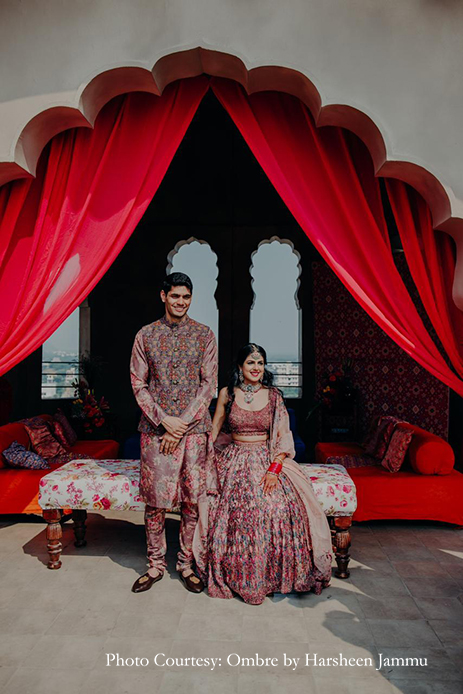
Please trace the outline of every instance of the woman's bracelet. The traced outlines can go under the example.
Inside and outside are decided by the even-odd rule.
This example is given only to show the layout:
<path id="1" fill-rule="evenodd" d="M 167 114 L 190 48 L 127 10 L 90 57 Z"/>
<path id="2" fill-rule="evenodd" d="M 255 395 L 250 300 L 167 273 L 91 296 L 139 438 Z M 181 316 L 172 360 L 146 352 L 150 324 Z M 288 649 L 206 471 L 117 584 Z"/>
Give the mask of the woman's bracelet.
<path id="1" fill-rule="evenodd" d="M 271 464 L 268 469 L 267 472 L 277 474 L 277 475 L 281 472 L 282 468 L 282 463 L 280 460 L 276 460 L 271 463 Z"/>

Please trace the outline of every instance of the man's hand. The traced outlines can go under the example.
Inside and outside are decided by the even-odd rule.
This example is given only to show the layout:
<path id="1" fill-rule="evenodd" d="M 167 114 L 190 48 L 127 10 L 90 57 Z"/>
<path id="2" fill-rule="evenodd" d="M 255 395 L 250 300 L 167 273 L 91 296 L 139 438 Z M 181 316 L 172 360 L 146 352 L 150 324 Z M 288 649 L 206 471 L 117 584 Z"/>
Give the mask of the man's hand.
<path id="1" fill-rule="evenodd" d="M 171 416 L 167 416 L 161 423 L 169 434 L 173 435 L 172 436 L 180 439 L 186 432 L 189 426 L 178 417 Z"/>
<path id="2" fill-rule="evenodd" d="M 181 438 L 175 437 L 171 433 L 166 432 L 161 438 L 160 448 L 160 452 L 164 454 L 172 454 L 175 450 L 180 442 Z"/>

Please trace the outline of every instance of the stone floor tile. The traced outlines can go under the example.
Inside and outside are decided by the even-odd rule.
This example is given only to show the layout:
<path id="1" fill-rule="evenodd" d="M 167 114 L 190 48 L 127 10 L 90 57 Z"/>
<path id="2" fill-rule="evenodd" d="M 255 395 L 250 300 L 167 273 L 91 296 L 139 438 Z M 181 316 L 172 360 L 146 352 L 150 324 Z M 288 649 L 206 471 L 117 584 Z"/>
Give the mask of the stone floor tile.
<path id="1" fill-rule="evenodd" d="M 18 666 L 28 659 L 30 652 L 36 645 L 39 637 L 36 635 L 24 634 L 26 635 L 3 635 L 0 639 L 0 668 L 9 668 Z"/>
<path id="2" fill-rule="evenodd" d="M 399 544 L 395 545 L 391 543 L 391 545 L 383 546 L 384 551 L 388 558 L 393 562 L 404 561 L 410 561 L 414 562 L 425 561 L 431 561 L 435 558 L 431 550 L 422 544 L 412 545 Z"/>
<path id="3" fill-rule="evenodd" d="M 329 596 L 325 598 L 323 592 L 321 596 L 317 596 L 305 594 L 301 596 L 300 601 L 303 611 L 303 615 L 307 620 L 315 619 L 317 622 L 324 618 L 346 619 L 351 620 L 353 616 L 358 619 L 363 619 L 365 615 L 361 607 L 358 595 L 349 594 L 341 597 Z"/>
<path id="4" fill-rule="evenodd" d="M 422 615 L 427 619 L 438 619 L 454 621 L 456 620 L 460 622 L 463 629 L 463 604 L 456 598 L 448 598 L 434 597 L 430 598 L 422 597 L 416 597 L 414 600 Z"/>
<path id="5" fill-rule="evenodd" d="M 241 615 L 244 607 L 243 601 L 238 597 L 230 599 L 222 599 L 212 598 L 205 592 L 197 595 L 184 591 L 185 595 L 182 604 L 182 609 L 184 614 L 209 615 L 215 614 L 219 617 L 225 618 L 229 615 Z"/>
<path id="6" fill-rule="evenodd" d="M 69 670 L 54 670 L 52 675 L 46 668 L 41 668 L 19 667 L 15 673 L 3 690 L 3 694 L 62 694 L 64 690 L 68 694 L 79 694 L 84 683 L 88 675 L 88 671 L 83 669 Z"/>
<path id="7" fill-rule="evenodd" d="M 316 688 L 316 694 L 373 694 L 392 694 L 392 688 L 390 682 L 378 672 L 376 672 L 374 678 L 371 677 L 363 679 L 351 678 L 343 678 L 335 675 L 329 678 L 315 676 L 314 680 Z M 357 673 L 361 675 L 360 668 Z"/>
<path id="8" fill-rule="evenodd" d="M 360 559 L 351 559 L 349 566 L 351 572 L 358 569 L 364 572 L 371 572 L 371 575 L 392 576 L 397 576 L 398 574 L 394 565 L 384 554 L 384 559 L 371 559 L 371 558 L 359 560 Z"/>
<path id="9" fill-rule="evenodd" d="M 440 647 L 441 644 L 434 631 L 424 619 L 414 620 L 407 620 L 367 619 L 367 622 L 372 632 L 376 644 L 379 650 L 384 647 L 391 647 L 395 646 L 402 647 L 422 646 L 427 647 Z"/>
<path id="10" fill-rule="evenodd" d="M 357 599 L 361 609 L 366 617 L 370 619 L 386 619 L 403 620 L 422 619 L 423 615 L 418 608 L 413 598 L 407 596 L 393 597 L 395 596 L 383 597 L 372 597 L 365 595 L 359 595 Z"/>
<path id="11" fill-rule="evenodd" d="M 58 611 L 66 608 L 73 601 L 76 591 L 72 586 L 60 585 L 59 586 L 37 587 L 34 585 L 19 587 L 15 592 L 9 602 L 9 607 L 14 608 L 34 610 L 43 610 Z M 3 594 L 4 590 L 3 588 L 0 594 L 0 600 Z"/>
<path id="12" fill-rule="evenodd" d="M 453 621 L 442 619 L 432 619 L 428 621 L 431 628 L 432 628 L 443 645 L 451 647 L 463 646 L 463 620 L 460 619 Z"/>
<path id="13" fill-rule="evenodd" d="M 238 676 L 234 674 L 223 673 L 219 674 L 208 672 L 203 673 L 191 672 L 191 668 L 186 668 L 184 672 L 165 672 L 162 682 L 158 690 L 159 694 L 192 694 L 219 694 L 235 694 L 238 690 Z"/>
<path id="14" fill-rule="evenodd" d="M 180 622 L 181 614 L 177 613 L 172 614 L 168 617 L 164 614 L 157 618 L 155 614 L 148 610 L 144 614 L 128 612 L 118 614 L 116 623 L 112 632 L 112 636 L 131 637 L 135 637 L 142 633 L 148 638 L 165 638 L 169 639 L 174 638 Z"/>
<path id="15" fill-rule="evenodd" d="M 307 639 L 313 651 L 318 644 L 330 644 L 342 650 L 344 644 L 363 646 L 368 646 L 374 644 L 372 634 L 368 624 L 365 620 L 360 620 L 353 615 L 349 618 L 339 619 L 335 616 L 328 616 L 320 622 L 310 618 L 306 620 L 307 628 Z"/>
<path id="16" fill-rule="evenodd" d="M 13 666 L 14 667 L 8 667 L 0 666 L 0 691 L 4 692 L 4 688 L 12 677 L 15 672 L 16 672 L 17 668 Z"/>
<path id="17" fill-rule="evenodd" d="M 108 636 L 114 627 L 117 619 L 117 612 L 106 610 L 100 611 L 71 611 L 61 612 L 46 633 L 53 635 L 74 636 Z"/>
<path id="18" fill-rule="evenodd" d="M 436 680 L 428 681 L 424 679 L 409 680 L 397 679 L 391 679 L 390 682 L 392 689 L 390 694 L 460 694 L 463 690 L 463 682 L 447 681 L 438 681 Z"/>
<path id="19" fill-rule="evenodd" d="M 242 636 L 242 616 L 238 614 L 229 615 L 226 619 L 218 619 L 216 615 L 212 614 L 201 615 L 191 614 L 183 614 L 180 619 L 174 638 L 176 640 L 191 640 L 194 634 L 201 634 L 201 638 L 208 641 L 239 641 Z"/>
<path id="20" fill-rule="evenodd" d="M 413 597 L 456 597 L 460 594 L 461 590 L 457 583 L 451 576 L 447 578 L 430 577 L 424 580 L 419 577 L 411 577 L 403 579 L 405 585 Z"/>
<path id="21" fill-rule="evenodd" d="M 38 669 L 42 668 L 51 670 L 60 669 L 92 669 L 97 662 L 103 650 L 106 637 L 84 636 L 63 636 L 47 634 L 39 638 L 27 657 L 27 666 Z"/>
<path id="22" fill-rule="evenodd" d="M 0 621 L 2 634 L 5 636 L 10 634 L 19 635 L 33 634 L 38 635 L 44 634 L 57 618 L 60 610 L 49 610 L 39 609 L 35 610 L 16 608 L 4 608 L 0 610 Z"/>
<path id="23" fill-rule="evenodd" d="M 351 580 L 354 585 L 361 590 L 362 593 L 371 597 L 396 596 L 408 596 L 409 593 L 400 577 L 389 576 L 381 577 L 366 575 L 363 572 L 360 576 L 352 573 Z"/>
<path id="24" fill-rule="evenodd" d="M 296 613 L 289 615 L 283 615 L 275 616 L 266 614 L 253 616 L 251 612 L 246 610 L 243 614 L 242 623 L 242 642 L 281 642 L 290 644 L 294 642 L 299 643 L 303 643 L 307 642 L 307 623 L 303 616 Z M 251 611 L 253 606 L 248 606 Z"/>
<path id="25" fill-rule="evenodd" d="M 159 690 L 164 677 L 164 672 L 137 666 L 136 668 L 119 668 L 116 670 L 93 670 L 86 674 L 86 678 L 80 691 L 84 694 L 90 694 L 94 693 L 103 694 L 128 694 L 138 692 L 145 692 L 151 694 L 156 694 Z"/>
<path id="26" fill-rule="evenodd" d="M 398 574 L 403 577 L 412 577 L 416 576 L 429 577 L 441 576 L 448 577 L 448 573 L 439 562 L 430 560 L 425 561 L 403 561 L 393 562 L 393 565 Z"/>
<path id="27" fill-rule="evenodd" d="M 238 694 L 282 694 L 283 691 L 286 694 L 316 694 L 316 690 L 314 680 L 309 674 L 305 673 L 303 677 L 296 677 L 291 674 L 274 674 L 253 672 L 247 673 L 240 672 L 238 683 Z"/>

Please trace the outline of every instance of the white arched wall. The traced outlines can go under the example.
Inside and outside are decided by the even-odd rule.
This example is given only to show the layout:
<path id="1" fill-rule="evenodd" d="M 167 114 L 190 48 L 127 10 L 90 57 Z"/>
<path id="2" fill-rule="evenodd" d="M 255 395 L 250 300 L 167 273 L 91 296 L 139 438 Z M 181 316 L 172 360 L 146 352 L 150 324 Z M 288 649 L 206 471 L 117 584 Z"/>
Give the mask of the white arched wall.
<path id="1" fill-rule="evenodd" d="M 463 3 L 451 0 L 387 0 L 329 0 L 289 0 L 284 4 L 271 0 L 257 0 L 252 3 L 224 0 L 149 0 L 82 0 L 78 3 L 56 3 L 51 0 L 4 1 L 0 6 L 0 183 L 33 173 L 42 148 L 55 133 L 72 126 L 91 126 L 102 105 L 116 94 L 138 90 L 160 93 L 171 80 L 205 73 L 236 79 L 250 92 L 275 88 L 295 94 L 308 105 L 318 125 L 337 124 L 355 131 L 369 147 L 378 175 L 397 177 L 410 183 L 425 197 L 432 211 L 434 226 L 453 235 L 458 246 L 458 263 L 454 294 L 457 304 L 463 307 L 463 217 L 463 139 L 460 134 L 463 111 L 463 54 L 461 50 Z"/>

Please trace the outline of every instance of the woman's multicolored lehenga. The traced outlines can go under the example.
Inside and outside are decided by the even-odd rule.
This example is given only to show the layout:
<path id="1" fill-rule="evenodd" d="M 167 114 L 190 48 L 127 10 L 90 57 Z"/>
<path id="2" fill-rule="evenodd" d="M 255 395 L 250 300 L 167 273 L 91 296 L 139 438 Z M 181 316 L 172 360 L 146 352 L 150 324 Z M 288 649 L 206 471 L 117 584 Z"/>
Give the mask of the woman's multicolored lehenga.
<path id="1" fill-rule="evenodd" d="M 294 455 L 292 436 L 289 429 L 287 412 L 280 392 L 272 388 L 267 406 L 256 413 L 242 409 L 233 401 L 228 418 L 228 427 L 232 433 L 243 434 L 269 433 L 269 441 L 249 444 L 230 440 L 216 458 L 221 495 L 210 498 L 207 522 L 203 513 L 199 531 L 207 545 L 198 555 L 203 559 L 196 562 L 206 582 L 209 596 L 221 598 L 230 598 L 237 594 L 247 603 L 260 604 L 270 592 L 287 593 L 294 591 L 312 591 L 318 594 L 329 584 L 331 576 L 331 536 L 327 520 L 314 494 L 309 480 L 298 465 L 291 459 Z M 275 455 L 283 451 L 287 456 L 276 488 L 271 494 L 263 495 L 262 479 Z"/>

